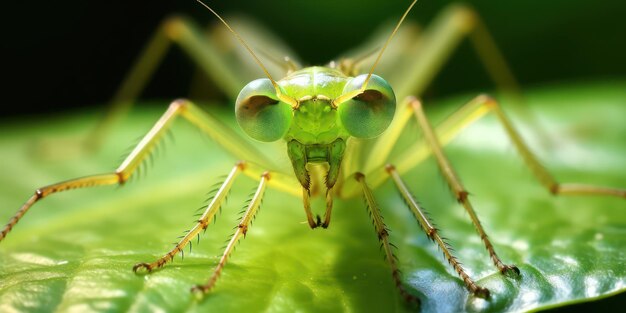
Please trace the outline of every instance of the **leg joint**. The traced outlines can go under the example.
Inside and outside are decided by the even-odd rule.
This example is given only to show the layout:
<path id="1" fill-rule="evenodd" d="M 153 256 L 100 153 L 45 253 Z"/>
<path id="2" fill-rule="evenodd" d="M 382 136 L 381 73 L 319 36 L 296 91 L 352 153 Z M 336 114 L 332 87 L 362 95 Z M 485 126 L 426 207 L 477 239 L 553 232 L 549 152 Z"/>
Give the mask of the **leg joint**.
<path id="1" fill-rule="evenodd" d="M 238 160 L 240 161 L 237 161 L 235 165 L 240 171 L 244 171 L 247 165 L 246 161 L 242 160 Z"/>
<path id="2" fill-rule="evenodd" d="M 365 175 L 364 174 L 360 172 L 356 172 L 354 175 L 355 180 L 359 182 L 363 181 L 365 177 Z"/>
<path id="3" fill-rule="evenodd" d="M 188 100 L 184 99 L 176 99 L 178 100 L 174 100 L 170 105 L 170 109 L 177 111 L 183 111 L 188 107 L 190 103 Z"/>
<path id="4" fill-rule="evenodd" d="M 558 195 L 560 191 L 560 187 L 559 184 L 553 184 L 549 186 L 549 192 L 554 195 Z"/>
<path id="5" fill-rule="evenodd" d="M 385 171 L 389 174 L 390 174 L 396 170 L 395 166 L 391 164 L 386 164 L 385 167 Z"/>
<path id="6" fill-rule="evenodd" d="M 411 107 L 414 111 L 417 110 L 422 110 L 422 102 L 418 99 L 414 97 L 411 96 L 408 98 L 408 102 Z"/>
<path id="7" fill-rule="evenodd" d="M 409 105 L 407 106 L 412 107 L 416 104 L 421 105 L 421 103 L 416 97 L 412 96 L 408 96 L 405 98 L 405 102 Z"/>
<path id="8" fill-rule="evenodd" d="M 240 224 L 237 226 L 240 230 L 241 229 L 242 234 L 245 236 L 247 232 L 248 227 L 246 227 L 248 226 L 244 224 Z"/>
<path id="9" fill-rule="evenodd" d="M 128 180 L 128 176 L 122 171 L 118 171 L 114 174 L 116 174 L 118 178 L 118 182 L 121 186 L 122 185 Z"/>
<path id="10" fill-rule="evenodd" d="M 466 201 L 469 194 L 466 190 L 462 190 L 457 192 L 457 201 L 460 203 L 462 203 Z"/>
<path id="11" fill-rule="evenodd" d="M 166 36 L 173 40 L 178 40 L 176 39 L 180 38 L 181 34 L 184 30 L 185 26 L 185 22 L 183 18 L 177 16 L 166 19 L 165 22 L 164 20 L 163 26 Z"/>
<path id="12" fill-rule="evenodd" d="M 204 230 L 208 228 L 209 223 L 207 218 L 202 218 L 197 221 L 199 226 Z"/>
<path id="13" fill-rule="evenodd" d="M 379 240 L 383 240 L 385 238 L 389 236 L 389 234 L 387 230 L 387 229 L 384 228 L 378 232 L 378 238 Z"/>
<path id="14" fill-rule="evenodd" d="M 478 96 L 475 99 L 486 106 L 491 109 L 492 109 L 499 106 L 496 100 L 492 97 L 486 94 L 482 94 Z"/>
<path id="15" fill-rule="evenodd" d="M 457 4 L 452 7 L 454 18 L 458 21 L 460 21 L 460 28 L 463 32 L 467 33 L 473 30 L 475 27 L 478 17 L 473 9 L 467 5 Z"/>
<path id="16" fill-rule="evenodd" d="M 431 240 L 435 238 L 435 236 L 437 233 L 437 229 L 435 228 L 429 228 L 426 230 L 427 234 L 427 235 Z"/>

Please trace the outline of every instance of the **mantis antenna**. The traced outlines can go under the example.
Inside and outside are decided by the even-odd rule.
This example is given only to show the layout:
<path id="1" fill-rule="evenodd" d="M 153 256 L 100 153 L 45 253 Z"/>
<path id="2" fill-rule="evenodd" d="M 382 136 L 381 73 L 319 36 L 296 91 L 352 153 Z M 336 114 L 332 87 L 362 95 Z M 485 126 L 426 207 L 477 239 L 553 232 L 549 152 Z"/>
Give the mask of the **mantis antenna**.
<path id="1" fill-rule="evenodd" d="M 418 0 L 413 0 L 413 1 L 401 17 L 399 21 L 389 37 L 387 39 L 380 51 L 365 80 L 360 88 L 351 92 L 342 95 L 338 97 L 333 100 L 333 106 L 336 107 L 340 104 L 361 94 L 365 91 L 369 81 L 385 50 L 389 44 L 391 40 L 395 35 L 408 14 Z"/>
<path id="2" fill-rule="evenodd" d="M 279 99 L 280 100 L 288 104 L 293 108 L 297 108 L 299 104 L 296 99 L 287 95 L 283 94 L 280 87 L 277 83 L 272 77 L 266 68 L 257 56 L 249 46 L 234 29 L 232 29 L 228 23 L 217 13 L 201 0 L 195 0 L 207 9 L 217 17 L 248 51 L 260 67 L 271 82 L 276 91 L 276 94 Z"/>

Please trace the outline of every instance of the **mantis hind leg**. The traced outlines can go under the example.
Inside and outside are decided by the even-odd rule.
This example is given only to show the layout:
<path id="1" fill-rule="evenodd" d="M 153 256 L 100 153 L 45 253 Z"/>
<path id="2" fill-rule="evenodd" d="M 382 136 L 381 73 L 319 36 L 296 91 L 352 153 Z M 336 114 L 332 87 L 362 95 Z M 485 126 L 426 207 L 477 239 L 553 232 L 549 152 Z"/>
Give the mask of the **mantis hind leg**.
<path id="1" fill-rule="evenodd" d="M 181 17 L 174 16 L 163 21 L 145 47 L 125 77 L 111 100 L 109 109 L 87 138 L 89 143 L 95 148 L 99 146 L 107 132 L 111 129 L 116 122 L 128 112 L 139 95 L 143 90 L 173 44 L 178 45 L 193 61 L 204 72 L 213 78 L 213 82 L 231 98 L 236 97 L 240 87 L 245 82 L 232 73 L 226 65 L 223 57 L 214 44 L 204 38 L 200 29 L 188 19 Z"/>
<path id="2" fill-rule="evenodd" d="M 161 63 L 173 44 L 180 46 L 185 53 L 198 65 L 200 69 L 213 79 L 214 84 L 231 98 L 235 98 L 240 88 L 246 81 L 237 77 L 227 66 L 224 57 L 213 43 L 205 39 L 200 29 L 188 19 L 180 17 L 172 17 L 163 21 L 146 45 L 126 75 L 109 103 L 108 109 L 96 125 L 86 137 L 79 140 L 69 138 L 69 143 L 64 139 L 40 142 L 37 148 L 44 153 L 53 157 L 59 154 L 66 158 L 68 144 L 79 144 L 81 149 L 98 150 L 106 136 L 120 119 L 127 114 L 140 94 L 149 82 L 153 74 Z M 58 149 L 60 143 L 64 143 L 62 151 Z"/>
<path id="3" fill-rule="evenodd" d="M 431 132 L 433 140 L 436 140 L 439 146 L 447 144 L 459 134 L 462 130 L 488 113 L 494 114 L 509 138 L 522 157 L 526 165 L 541 184 L 551 193 L 555 195 L 599 195 L 626 198 L 626 189 L 577 183 L 560 183 L 553 176 L 540 162 L 524 141 L 519 133 L 504 113 L 496 100 L 484 95 L 480 95 L 469 102 L 443 122 L 435 132 L 429 124 L 419 101 L 410 98 L 411 107 L 424 132 Z M 394 162 L 399 172 L 403 173 L 418 164 L 423 158 L 429 154 L 428 149 L 419 142 L 408 148 L 406 153 L 393 158 L 399 162 Z M 409 158 L 408 155 L 417 155 L 417 158 Z M 433 144 L 429 142 L 431 149 Z"/>
<path id="4" fill-rule="evenodd" d="M 478 15 L 470 6 L 455 4 L 449 6 L 441 12 L 428 28 L 420 35 L 418 43 L 412 46 L 404 56 L 396 61 L 400 66 L 395 68 L 399 70 L 390 77 L 399 95 L 404 96 L 411 94 L 421 95 L 465 37 L 468 38 L 476 52 L 480 61 L 488 74 L 497 87 L 515 94 L 519 94 L 519 87 L 512 73 L 494 41 Z"/>
<path id="5" fill-rule="evenodd" d="M 251 80 L 257 77 L 256 72 L 250 70 L 248 66 L 250 61 L 246 52 L 246 58 L 232 57 L 238 53 L 234 53 L 231 42 L 223 42 L 225 38 L 215 33 L 226 31 L 220 24 L 216 29 L 210 28 L 210 32 L 214 36 L 207 36 L 204 31 L 191 20 L 180 16 L 172 16 L 163 21 L 146 45 L 126 75 L 110 102 L 110 107 L 97 125 L 88 136 L 86 142 L 93 148 L 98 148 L 104 138 L 117 121 L 128 112 L 137 98 L 149 82 L 152 76 L 172 46 L 178 46 L 192 61 L 198 67 L 198 73 L 210 79 L 210 84 L 214 85 L 230 99 L 236 99 L 241 87 Z M 256 43 L 273 47 L 272 52 L 280 56 L 292 54 L 281 41 L 270 35 L 259 25 L 233 19 L 237 29 L 245 33 L 252 33 L 245 37 Z M 207 90 L 206 80 L 195 79 L 191 89 Z M 282 73 L 286 70 L 282 64 L 276 65 L 269 63 L 270 70 Z M 228 33 L 227 38 L 234 40 Z M 198 89 L 198 83 L 202 84 Z"/>
<path id="6" fill-rule="evenodd" d="M 473 9 L 465 5 L 454 4 L 447 7 L 423 32 L 406 39 L 410 44 L 403 48 L 401 52 L 390 61 L 389 68 L 393 70 L 387 73 L 381 68 L 382 74 L 394 88 L 399 100 L 411 95 L 421 96 L 464 38 L 468 38 L 485 70 L 498 89 L 510 96 L 514 103 L 511 108 L 515 111 L 516 115 L 529 122 L 544 138 L 550 138 L 549 132 L 544 129 L 532 112 L 525 107 L 519 86 L 513 74 L 484 23 Z M 412 111 L 405 101 L 398 104 L 398 108 L 394 122 L 376 141 L 372 150 L 378 152 L 365 160 L 364 173 L 368 172 L 377 166 L 381 166 L 388 157 L 398 137 L 411 117 Z M 393 51 L 391 46 L 389 50 Z"/>

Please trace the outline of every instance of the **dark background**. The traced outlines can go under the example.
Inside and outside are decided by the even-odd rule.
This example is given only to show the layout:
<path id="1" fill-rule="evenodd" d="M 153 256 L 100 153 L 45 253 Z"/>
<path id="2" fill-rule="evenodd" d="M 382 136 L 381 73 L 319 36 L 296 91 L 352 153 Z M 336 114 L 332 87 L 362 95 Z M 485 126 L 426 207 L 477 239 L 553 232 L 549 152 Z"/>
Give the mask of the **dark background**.
<path id="1" fill-rule="evenodd" d="M 15 1 L 3 3 L 0 15 L 1 48 L 2 98 L 0 106 L 0 117 L 43 114 L 68 111 L 74 108 L 106 104 L 144 44 L 163 18 L 174 13 L 189 15 L 200 24 L 215 23 L 217 19 L 193 0 L 149 1 Z M 626 1 L 519 0 L 512 1 L 472 0 L 466 2 L 478 10 L 523 87 L 549 82 L 626 78 L 626 19 Z M 376 1 L 335 0 L 309 1 L 244 1 L 238 0 L 224 1 L 210 0 L 209 4 L 224 16 L 232 12 L 244 13 L 253 17 L 277 33 L 298 52 L 302 60 L 310 64 L 321 64 L 362 41 L 380 24 L 391 19 L 397 20 L 410 1 L 406 0 Z M 464 91 L 489 90 L 493 87 L 466 41 L 428 90 L 427 95 L 437 96 Z M 144 99 L 171 99 L 187 95 L 194 65 L 178 50 L 170 53 L 143 95 Z M 420 0 L 409 17 L 426 24 L 444 7 L 453 1 Z"/>

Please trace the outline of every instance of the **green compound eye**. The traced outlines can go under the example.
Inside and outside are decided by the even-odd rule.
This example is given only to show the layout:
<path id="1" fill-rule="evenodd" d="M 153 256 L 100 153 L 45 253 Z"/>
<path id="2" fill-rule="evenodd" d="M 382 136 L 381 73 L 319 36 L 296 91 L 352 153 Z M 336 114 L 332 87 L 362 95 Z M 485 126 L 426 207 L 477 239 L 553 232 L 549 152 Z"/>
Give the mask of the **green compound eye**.
<path id="1" fill-rule="evenodd" d="M 386 81 L 377 75 L 372 75 L 365 91 L 361 94 L 339 105 L 337 109 L 340 119 L 344 127 L 350 135 L 359 138 L 372 138 L 381 134 L 391 123 L 393 119 L 396 107 L 396 102 L 395 95 L 392 89 Z M 351 79 L 345 86 L 343 90 L 343 94 L 359 89 L 367 77 L 367 73 Z"/>
<path id="2" fill-rule="evenodd" d="M 270 80 L 265 78 L 252 81 L 242 89 L 237 98 L 235 111 L 237 121 L 241 128 L 252 138 L 264 142 L 271 142 L 281 139 L 286 133 L 290 127 L 292 119 L 292 110 L 291 106 L 278 100 L 275 89 Z"/>

